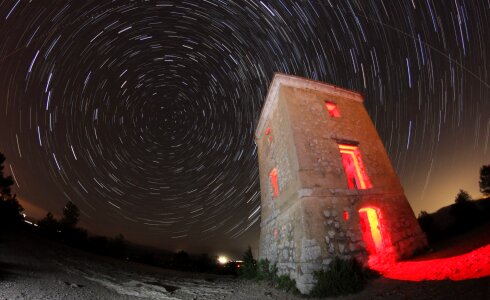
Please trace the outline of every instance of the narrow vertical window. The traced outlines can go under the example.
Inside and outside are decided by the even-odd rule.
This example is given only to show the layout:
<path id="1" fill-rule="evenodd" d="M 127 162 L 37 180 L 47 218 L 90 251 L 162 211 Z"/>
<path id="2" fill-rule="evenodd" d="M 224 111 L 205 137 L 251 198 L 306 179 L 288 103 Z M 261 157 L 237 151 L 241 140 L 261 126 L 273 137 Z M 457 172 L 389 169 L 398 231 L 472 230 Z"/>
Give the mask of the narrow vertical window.
<path id="1" fill-rule="evenodd" d="M 273 197 L 276 198 L 279 196 L 278 178 L 276 177 L 278 176 L 276 167 L 273 169 L 272 169 L 269 175 L 272 188 L 273 193 Z"/>
<path id="2" fill-rule="evenodd" d="M 334 103 L 327 101 L 326 100 L 325 105 L 331 117 L 340 117 L 340 111 L 335 103 Z"/>
<path id="3" fill-rule="evenodd" d="M 269 126 L 265 132 L 265 135 L 268 136 L 269 136 L 269 142 L 272 142 L 271 128 Z"/>
<path id="4" fill-rule="evenodd" d="M 372 184 L 365 171 L 365 170 L 358 147 L 353 145 L 339 144 L 339 148 L 341 155 L 342 159 L 342 163 L 346 174 L 349 189 L 368 189 L 372 187 Z"/>
<path id="5" fill-rule="evenodd" d="M 345 221 L 348 221 L 349 219 L 349 215 L 348 211 L 344 210 L 343 213 L 343 217 Z"/>

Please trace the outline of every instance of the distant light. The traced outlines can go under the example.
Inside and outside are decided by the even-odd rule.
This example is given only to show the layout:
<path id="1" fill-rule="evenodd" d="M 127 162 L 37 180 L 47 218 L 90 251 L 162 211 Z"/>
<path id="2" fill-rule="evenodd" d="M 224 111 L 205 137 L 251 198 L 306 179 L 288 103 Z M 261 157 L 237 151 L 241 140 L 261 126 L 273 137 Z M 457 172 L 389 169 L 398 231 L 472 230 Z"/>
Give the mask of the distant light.
<path id="1" fill-rule="evenodd" d="M 218 262 L 221 264 L 223 264 L 223 265 L 229 262 L 229 259 L 227 257 L 223 256 L 219 256 L 218 258 Z"/>

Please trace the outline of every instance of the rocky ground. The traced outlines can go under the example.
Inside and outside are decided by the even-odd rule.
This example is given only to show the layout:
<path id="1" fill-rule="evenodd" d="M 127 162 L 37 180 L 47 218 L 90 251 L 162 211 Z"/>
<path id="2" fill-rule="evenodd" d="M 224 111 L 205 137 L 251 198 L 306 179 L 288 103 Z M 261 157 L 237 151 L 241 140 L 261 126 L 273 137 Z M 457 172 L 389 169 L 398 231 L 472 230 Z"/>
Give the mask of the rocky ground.
<path id="1" fill-rule="evenodd" d="M 25 234 L 0 233 L 0 299 L 303 299 L 258 283 L 240 280 L 233 277 L 180 272 L 151 267 L 134 263 L 93 255 Z M 379 278 L 371 281 L 364 291 L 358 294 L 335 298 L 342 299 L 490 299 L 490 277 L 458 281 L 449 280 L 414 282 Z"/>

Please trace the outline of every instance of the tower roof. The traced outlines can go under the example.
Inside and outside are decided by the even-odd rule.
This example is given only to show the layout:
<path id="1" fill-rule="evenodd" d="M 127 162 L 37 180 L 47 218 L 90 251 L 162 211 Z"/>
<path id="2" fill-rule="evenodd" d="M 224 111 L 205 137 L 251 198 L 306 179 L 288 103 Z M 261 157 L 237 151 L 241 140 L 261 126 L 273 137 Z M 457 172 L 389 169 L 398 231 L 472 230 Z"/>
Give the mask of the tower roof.
<path id="1" fill-rule="evenodd" d="M 329 84 L 296 76 L 279 73 L 275 73 L 271 84 L 270 84 L 267 96 L 260 117 L 255 133 L 256 138 L 258 138 L 263 130 L 266 121 L 276 105 L 278 100 L 277 94 L 281 86 L 285 86 L 320 92 L 329 95 L 337 96 L 348 99 L 360 102 L 363 102 L 363 96 L 358 93 Z"/>

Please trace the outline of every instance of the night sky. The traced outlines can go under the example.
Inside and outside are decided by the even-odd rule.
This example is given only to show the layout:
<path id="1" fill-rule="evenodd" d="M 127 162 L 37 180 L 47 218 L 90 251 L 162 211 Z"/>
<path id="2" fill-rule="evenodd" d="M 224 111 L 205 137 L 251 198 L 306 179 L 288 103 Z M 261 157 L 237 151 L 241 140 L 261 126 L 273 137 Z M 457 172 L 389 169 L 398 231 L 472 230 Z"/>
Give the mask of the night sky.
<path id="1" fill-rule="evenodd" d="M 260 217 L 260 197 L 256 148 L 253 134 L 273 73 L 280 72 L 315 79 L 357 91 L 365 95 L 365 105 L 379 132 L 416 215 L 421 210 L 433 211 L 452 202 L 459 189 L 466 189 L 477 199 L 479 167 L 490 162 L 490 32 L 490 1 L 404 0 L 221 1 L 216 0 L 160 1 L 52 1 L 0 0 L 0 149 L 7 157 L 5 170 L 16 178 L 15 190 L 29 215 L 43 216 L 48 209 L 58 215 L 69 199 L 82 209 L 82 225 L 93 232 L 112 236 L 121 232 L 129 240 L 173 250 L 235 254 L 242 252 L 248 244 L 257 245 Z"/>

